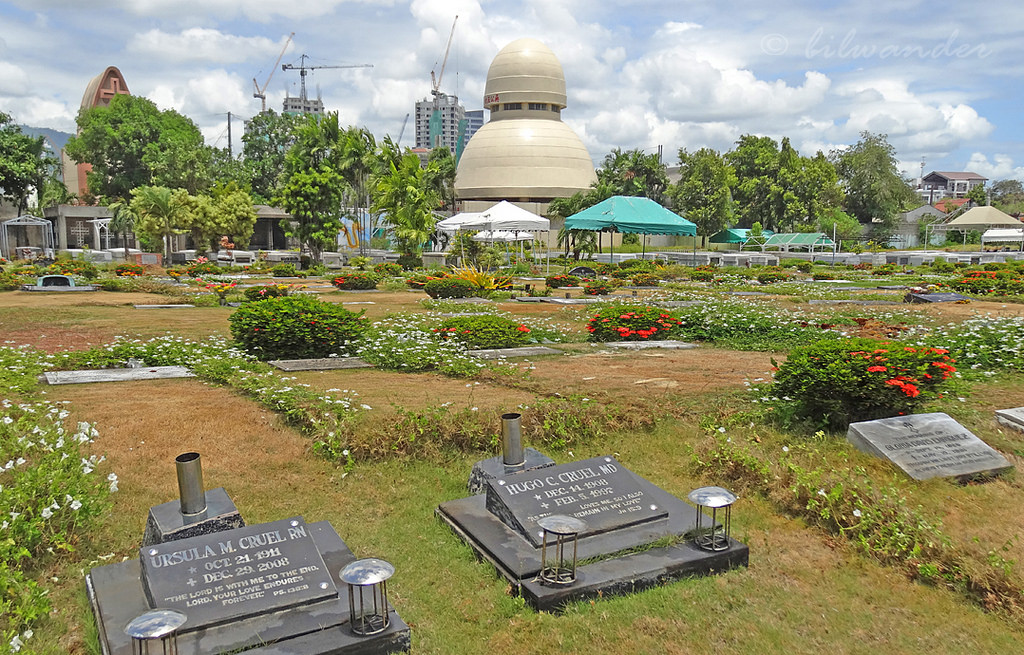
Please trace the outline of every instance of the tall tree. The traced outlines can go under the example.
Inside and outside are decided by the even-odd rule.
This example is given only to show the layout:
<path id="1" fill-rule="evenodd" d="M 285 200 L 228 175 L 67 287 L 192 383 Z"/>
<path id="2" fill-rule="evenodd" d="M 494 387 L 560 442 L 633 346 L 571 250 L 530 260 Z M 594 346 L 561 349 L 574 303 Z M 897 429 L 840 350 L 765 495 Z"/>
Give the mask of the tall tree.
<path id="1" fill-rule="evenodd" d="M 133 189 L 157 183 L 196 191 L 209 186 L 209 150 L 204 146 L 201 134 L 192 121 L 173 110 L 160 111 L 153 102 L 145 98 L 120 94 L 113 97 L 109 105 L 82 110 L 77 119 L 79 131 L 65 146 L 65 151 L 75 162 L 91 164 L 92 168 L 87 177 L 91 193 L 109 198 L 127 198 Z"/>
<path id="2" fill-rule="evenodd" d="M 341 171 L 340 161 L 343 149 L 337 111 L 321 116 L 308 116 L 296 131 L 296 142 L 286 155 L 283 184 L 274 201 L 291 214 L 293 220 L 281 221 L 286 235 L 297 239 L 318 263 L 323 251 L 329 247 L 335 247 L 342 225 L 341 216 L 343 195 L 346 187 Z"/>
<path id="3" fill-rule="evenodd" d="M 269 203 L 280 191 L 281 178 L 284 173 L 287 153 L 296 140 L 297 129 L 304 122 L 301 116 L 290 114 L 277 114 L 272 109 L 253 117 L 247 124 L 242 137 L 243 145 L 243 159 L 251 184 L 251 192 L 255 201 L 261 203 Z"/>
<path id="4" fill-rule="evenodd" d="M 430 183 L 430 176 L 438 173 L 421 167 L 418 155 L 408 152 L 396 163 L 390 160 L 386 170 L 375 176 L 372 211 L 385 214 L 385 220 L 391 225 L 402 254 L 415 254 L 433 233 L 436 222 L 435 212 L 441 204 L 440 196 Z"/>
<path id="5" fill-rule="evenodd" d="M 571 197 L 553 199 L 548 208 L 548 216 L 557 219 L 564 219 L 607 199 L 616 194 L 607 183 L 597 182 L 590 190 L 577 192 Z M 598 232 L 589 230 L 569 229 L 561 227 L 557 235 L 557 243 L 565 249 L 565 254 L 577 260 L 583 255 L 589 255 L 598 250 Z"/>
<path id="6" fill-rule="evenodd" d="M 218 239 L 225 236 L 239 247 L 246 247 L 253 233 L 257 217 L 250 194 L 233 183 L 216 186 L 210 194 L 190 197 L 188 226 L 197 249 L 206 251 L 213 248 Z"/>
<path id="7" fill-rule="evenodd" d="M 379 167 L 375 140 L 372 134 L 364 128 L 350 127 L 341 134 L 341 153 L 339 163 L 341 173 L 345 183 L 343 202 L 347 214 L 353 224 L 356 235 L 366 232 L 372 234 L 376 226 L 373 218 L 369 216 L 372 189 L 371 176 Z M 355 244 L 358 237 L 349 234 L 349 245 Z M 359 240 L 360 251 L 365 252 L 366 244 Z M 364 217 L 370 221 L 370 225 L 363 226 Z"/>
<path id="8" fill-rule="evenodd" d="M 186 231 L 191 219 L 191 203 L 189 194 L 184 189 L 171 189 L 167 187 L 144 186 L 132 190 L 131 210 L 135 213 L 135 232 L 154 241 L 160 240 L 163 244 L 163 252 L 165 260 L 169 261 L 170 253 L 171 237 Z"/>
<path id="9" fill-rule="evenodd" d="M 134 232 L 136 228 L 137 214 L 130 201 L 124 201 L 119 199 L 107 206 L 113 215 L 108 225 L 108 230 L 121 235 L 124 252 L 125 261 L 129 261 L 129 247 L 128 234 Z"/>
<path id="10" fill-rule="evenodd" d="M 455 205 L 455 193 L 456 159 L 447 147 L 441 146 L 431 150 L 428 161 L 428 183 L 436 191 L 442 202 L 441 209 L 453 212 Z"/>
<path id="11" fill-rule="evenodd" d="M 730 189 L 736 185 L 736 174 L 719 152 L 708 148 L 703 148 L 691 154 L 684 148 L 679 150 L 680 180 L 669 187 L 668 196 L 673 200 L 676 210 L 697 225 L 699 234 L 710 235 L 732 225 L 735 221 L 737 208 Z"/>
<path id="12" fill-rule="evenodd" d="M 880 236 L 887 235 L 895 229 L 899 213 L 909 208 L 918 199 L 913 189 L 900 173 L 894 147 L 888 143 L 886 135 L 864 131 L 856 144 L 848 148 L 832 151 L 829 156 L 835 167 L 846 196 L 846 211 L 863 223 L 878 223 L 876 230 Z"/>
<path id="13" fill-rule="evenodd" d="M 657 154 L 646 154 L 641 150 L 637 149 L 625 151 L 615 148 L 607 155 L 597 171 L 598 183 L 608 185 L 613 191 L 612 195 L 638 196 L 646 197 L 660 203 L 664 203 L 664 195 L 668 185 L 667 167 L 660 161 Z"/>
<path id="14" fill-rule="evenodd" d="M 16 206 L 19 214 L 27 211 L 29 194 L 34 189 L 42 194 L 45 180 L 54 163 L 46 153 L 42 136 L 34 138 L 21 132 L 10 115 L 0 112 L 0 196 L 11 200 Z"/>

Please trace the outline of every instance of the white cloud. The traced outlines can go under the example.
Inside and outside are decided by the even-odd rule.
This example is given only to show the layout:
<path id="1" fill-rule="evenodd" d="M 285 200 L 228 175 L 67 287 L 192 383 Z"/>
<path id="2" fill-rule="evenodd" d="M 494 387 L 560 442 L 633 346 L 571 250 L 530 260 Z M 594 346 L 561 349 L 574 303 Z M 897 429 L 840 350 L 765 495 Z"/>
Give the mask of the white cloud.
<path id="1" fill-rule="evenodd" d="M 279 54 L 284 44 L 285 38 L 277 42 L 264 37 L 248 37 L 226 34 L 216 29 L 200 28 L 190 28 L 174 34 L 155 29 L 135 35 L 126 45 L 127 53 L 133 56 L 157 58 L 174 62 L 216 62 L 222 65 L 253 60 L 261 61 L 265 59 L 269 60 Z"/>
<path id="2" fill-rule="evenodd" d="M 6 62 L 0 61 L 0 95 L 6 95 L 18 97 L 22 97 L 28 93 L 30 89 L 29 79 L 27 73 L 19 66 Z"/>
<path id="3" fill-rule="evenodd" d="M 1006 154 L 994 154 L 991 162 L 985 154 L 978 152 L 973 152 L 964 169 L 983 175 L 993 182 L 1004 179 L 1015 179 L 1024 181 L 1024 165 L 1015 165 L 1012 157 Z"/>

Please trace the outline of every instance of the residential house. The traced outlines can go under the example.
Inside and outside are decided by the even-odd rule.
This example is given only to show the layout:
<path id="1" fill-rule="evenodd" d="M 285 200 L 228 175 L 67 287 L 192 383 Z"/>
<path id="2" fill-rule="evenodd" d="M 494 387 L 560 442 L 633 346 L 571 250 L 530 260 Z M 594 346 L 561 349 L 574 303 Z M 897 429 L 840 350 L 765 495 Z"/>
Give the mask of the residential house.
<path id="1" fill-rule="evenodd" d="M 929 204 L 933 204 L 944 198 L 964 198 L 973 187 L 984 186 L 988 179 L 974 172 L 947 172 L 933 171 L 922 178 L 916 191 L 921 200 Z"/>

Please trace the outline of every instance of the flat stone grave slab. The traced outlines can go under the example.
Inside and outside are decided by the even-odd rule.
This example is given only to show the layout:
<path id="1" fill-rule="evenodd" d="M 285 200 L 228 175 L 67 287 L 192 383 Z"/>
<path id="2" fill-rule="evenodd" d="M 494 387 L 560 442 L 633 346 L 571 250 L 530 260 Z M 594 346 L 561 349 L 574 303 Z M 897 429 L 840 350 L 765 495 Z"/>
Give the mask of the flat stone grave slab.
<path id="1" fill-rule="evenodd" d="M 483 316 L 492 315 L 488 312 L 471 312 L 446 312 L 438 313 L 437 316 L 442 317 L 449 317 L 472 316 Z"/>
<path id="2" fill-rule="evenodd" d="M 691 575 L 702 575 L 748 564 L 749 549 L 731 538 L 727 549 L 716 552 L 702 551 L 689 538 L 696 527 L 697 509 L 628 470 L 610 455 L 499 476 L 486 480 L 485 493 L 442 503 L 435 513 L 483 559 L 491 563 L 532 606 L 543 611 L 557 611 L 572 600 L 631 593 Z M 539 581 L 543 548 L 538 520 L 550 515 L 564 515 L 584 520 L 588 527 L 579 535 L 577 581 L 567 585 L 553 585 Z M 675 542 L 674 546 L 652 547 L 656 541 Z"/>
<path id="3" fill-rule="evenodd" d="M 956 293 L 930 293 L 922 294 L 908 293 L 905 298 L 905 302 L 917 304 L 926 303 L 959 302 L 957 301 L 971 301 L 973 298 Z"/>
<path id="4" fill-rule="evenodd" d="M 891 461 L 916 481 L 937 477 L 965 478 L 980 475 L 997 474 L 1013 467 L 1003 456 L 945 413 L 926 413 L 853 423 L 848 427 L 847 440 L 860 450 Z"/>
<path id="5" fill-rule="evenodd" d="M 469 297 L 465 298 L 455 298 L 435 299 L 437 300 L 447 302 L 462 304 L 485 304 L 494 303 L 491 299 L 475 297 Z"/>
<path id="6" fill-rule="evenodd" d="M 544 301 L 544 297 L 532 296 L 518 296 L 513 299 L 518 302 L 531 303 L 540 303 Z"/>
<path id="7" fill-rule="evenodd" d="M 885 290 L 904 290 L 908 288 L 907 286 L 903 285 L 881 285 L 874 288 Z"/>
<path id="8" fill-rule="evenodd" d="M 581 305 L 592 304 L 602 302 L 599 298 L 563 298 L 546 297 L 541 298 L 541 302 L 563 305 Z"/>
<path id="9" fill-rule="evenodd" d="M 139 309 L 165 309 L 188 308 L 194 308 L 195 306 L 191 304 L 149 304 L 151 305 L 143 304 L 138 304 L 133 307 Z"/>
<path id="10" fill-rule="evenodd" d="M 846 304 L 863 306 L 876 305 L 897 305 L 902 303 L 895 301 L 871 300 L 858 300 L 842 299 L 838 300 L 820 299 L 812 299 L 807 302 L 813 304 L 839 305 Z"/>
<path id="11" fill-rule="evenodd" d="M 996 410 L 995 415 L 998 423 L 1024 432 L 1024 407 L 1019 407 L 1010 409 Z"/>
<path id="12" fill-rule="evenodd" d="M 55 385 L 106 382 L 117 382 L 195 377 L 194 373 L 182 366 L 156 366 L 139 368 L 82 370 L 76 371 L 50 371 L 43 374 L 48 384 Z"/>
<path id="13" fill-rule="evenodd" d="M 485 349 L 467 350 L 468 354 L 483 359 L 495 359 L 503 357 L 523 357 L 562 354 L 563 351 L 543 346 L 526 346 L 522 347 L 495 349 Z"/>
<path id="14" fill-rule="evenodd" d="M 632 350 L 659 349 L 684 350 L 697 348 L 696 344 L 672 340 L 657 340 L 655 341 L 629 341 L 605 342 L 605 346 L 613 348 Z"/>
<path id="15" fill-rule="evenodd" d="M 344 293 L 352 294 L 367 293 L 379 293 L 382 291 L 379 289 L 334 289 L 337 291 Z"/>
<path id="16" fill-rule="evenodd" d="M 743 296 L 747 297 L 758 296 L 765 296 L 770 295 L 764 292 L 748 291 L 734 291 L 730 292 L 726 292 L 726 295 Z"/>
<path id="17" fill-rule="evenodd" d="M 375 305 L 376 303 L 372 301 L 351 301 L 347 302 L 343 302 L 342 305 Z"/>
<path id="18" fill-rule="evenodd" d="M 339 357 L 337 358 L 325 358 L 282 360 L 273 360 L 267 362 L 282 371 L 290 372 L 369 368 L 374 366 L 359 357 Z"/>

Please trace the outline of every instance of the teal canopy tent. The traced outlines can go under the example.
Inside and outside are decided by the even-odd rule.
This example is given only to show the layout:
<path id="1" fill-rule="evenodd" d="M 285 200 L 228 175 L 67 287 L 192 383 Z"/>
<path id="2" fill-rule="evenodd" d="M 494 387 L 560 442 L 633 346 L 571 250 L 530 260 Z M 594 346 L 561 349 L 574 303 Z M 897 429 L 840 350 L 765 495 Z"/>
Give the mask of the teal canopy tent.
<path id="1" fill-rule="evenodd" d="M 614 196 L 565 219 L 565 228 L 569 230 L 573 229 L 630 233 L 696 236 L 696 225 L 652 200 L 642 197 Z"/>

